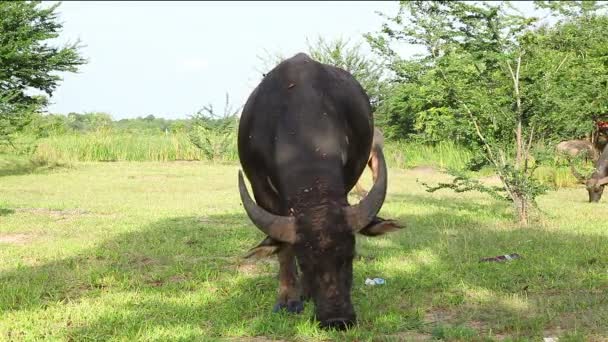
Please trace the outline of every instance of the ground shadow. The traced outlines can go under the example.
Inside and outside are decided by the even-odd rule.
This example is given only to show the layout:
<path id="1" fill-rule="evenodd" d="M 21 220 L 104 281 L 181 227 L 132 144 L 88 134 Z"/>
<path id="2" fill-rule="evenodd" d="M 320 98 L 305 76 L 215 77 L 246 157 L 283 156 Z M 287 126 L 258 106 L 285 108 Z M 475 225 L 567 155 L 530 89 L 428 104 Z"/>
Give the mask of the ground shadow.
<path id="1" fill-rule="evenodd" d="M 0 160 L 0 177 L 7 176 L 11 176 L 20 175 L 43 172 L 59 169 L 69 168 L 71 166 L 66 163 L 43 161 L 45 160 L 39 160 L 31 159 L 33 160 L 23 159 L 13 159 L 9 160 Z"/>
<path id="2" fill-rule="evenodd" d="M 559 324 L 566 327 L 563 317 L 576 318 L 570 323 L 594 333 L 607 334 L 601 320 L 608 321 L 608 305 L 598 290 L 607 284 L 597 275 L 608 266 L 607 240 L 603 237 L 520 229 L 495 230 L 472 218 L 456 215 L 465 205 L 472 210 L 483 210 L 467 202 L 452 201 L 439 213 L 398 217 L 406 226 L 402 231 L 383 238 L 360 237 L 353 289 L 353 299 L 359 315 L 359 328 L 354 332 L 328 334 L 329 339 L 371 338 L 413 330 L 430 334 L 446 324 L 468 324 L 471 329 L 531 337 L 541 337 L 545 328 Z M 303 329 L 310 326 L 311 306 L 300 316 L 271 313 L 276 291 L 276 263 L 262 261 L 255 263 L 244 261 L 241 256 L 262 237 L 244 214 L 164 219 L 130 233 L 120 235 L 74 257 L 40 265 L 23 266 L 0 273 L 0 314 L 36 311 L 59 305 L 95 305 L 93 318 L 54 326 L 68 339 L 187 339 L 265 336 L 290 339 L 301 338 Z M 479 257 L 500 254 L 506 251 L 522 253 L 522 259 L 503 264 L 479 264 Z M 387 278 L 386 287 L 369 287 L 363 285 L 365 278 L 374 275 Z M 576 282 L 578 290 L 587 291 L 584 296 L 574 297 L 566 291 L 569 282 Z M 510 299 L 513 295 L 531 298 L 526 305 Z M 17 337 L 26 327 L 9 327 Z M 447 226 L 443 222 L 451 216 L 458 217 Z M 404 194 L 403 201 L 421 200 Z"/>
<path id="3" fill-rule="evenodd" d="M 6 216 L 14 213 L 15 211 L 13 209 L 7 208 L 0 208 L 0 216 Z"/>
<path id="4" fill-rule="evenodd" d="M 454 212 L 466 212 L 475 215 L 481 214 L 495 218 L 504 219 L 508 220 L 513 218 L 513 210 L 508 201 L 501 202 L 489 198 L 485 199 L 465 199 L 453 197 L 447 198 L 438 198 L 431 195 L 424 196 L 424 195 L 398 193 L 390 195 L 390 201 L 394 201 L 408 203 L 414 203 L 432 206 L 440 209 L 448 214 L 454 214 Z"/>

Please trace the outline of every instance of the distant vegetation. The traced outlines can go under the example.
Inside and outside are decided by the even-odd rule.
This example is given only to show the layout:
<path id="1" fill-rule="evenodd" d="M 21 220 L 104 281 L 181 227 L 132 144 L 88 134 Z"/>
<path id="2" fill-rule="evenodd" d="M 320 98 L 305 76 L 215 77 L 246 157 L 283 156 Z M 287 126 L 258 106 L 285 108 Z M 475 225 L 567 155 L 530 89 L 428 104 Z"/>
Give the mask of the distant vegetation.
<path id="1" fill-rule="evenodd" d="M 608 35 L 608 18 L 600 2 L 536 2 L 537 6 L 548 10 L 556 24 L 534 27 L 535 19 L 514 13 L 506 3 L 477 4 L 460 2 L 413 2 L 402 3 L 402 13 L 395 17 L 386 16 L 382 31 L 365 35 L 362 41 L 317 39 L 308 41 L 308 53 L 317 60 L 344 68 L 357 77 L 370 96 L 377 125 L 384 131 L 386 138 L 386 153 L 390 167 L 409 168 L 424 165 L 434 166 L 479 177 L 502 173 L 507 182 L 525 181 L 521 185 L 536 191 L 536 181 L 553 188 L 575 185 L 576 180 L 569 172 L 565 163 L 555 156 L 555 143 L 564 140 L 593 137 L 596 132 L 596 122 L 607 119 L 608 107 Z M 36 98 L 24 99 L 23 106 L 7 100 L 8 93 L 3 93 L 0 103 L 0 126 L 4 127 L 0 149 L 3 158 L 18 156 L 38 165 L 84 161 L 155 161 L 200 160 L 217 163 L 237 163 L 236 136 L 240 109 L 229 106 L 228 99 L 222 115 L 209 106 L 183 119 L 169 119 L 150 116 L 116 120 L 106 113 L 42 114 L 46 102 Z M 4 3 L 0 9 L 8 14 L 22 9 L 43 17 L 48 23 L 55 20 L 55 7 L 45 10 L 37 9 L 37 2 L 24 4 Z M 78 56 L 77 44 L 65 47 L 63 64 L 55 66 L 70 71 L 87 61 Z M 401 43 L 413 43 L 424 47 L 426 52 L 407 59 L 395 52 L 395 46 Z M 264 74 L 287 56 L 276 53 L 265 61 Z M 48 52 L 33 43 L 28 58 L 36 59 Z M 10 56 L 11 45 L 0 40 L 1 53 Z M 60 79 L 49 78 L 48 90 L 52 93 Z M 363 41 L 373 49 L 371 55 L 363 52 Z M 58 23 L 48 34 L 54 37 L 61 27 Z M 503 159 L 489 157 L 488 145 L 495 156 L 502 155 Z M 518 150 L 529 151 L 529 155 L 518 157 Z M 414 16 L 408 21 L 399 16 L 408 13 Z M 43 101 L 28 108 L 26 101 Z M 8 83 L 0 72 L 0 82 Z"/>
<path id="2" fill-rule="evenodd" d="M 30 125 L 15 138 L 12 145 L 0 145 L 0 159 L 13 155 L 29 158 L 39 164 L 51 163 L 133 161 L 206 161 L 216 163 L 238 163 L 238 154 L 236 148 L 236 121 L 234 117 L 222 118 L 206 118 L 201 112 L 188 119 L 166 119 L 149 116 L 130 119 L 112 120 L 110 115 L 103 113 L 93 113 L 61 115 L 37 115 Z M 474 153 L 464 146 L 448 141 L 435 144 L 426 144 L 414 141 L 392 141 L 387 141 L 385 154 L 391 167 L 400 168 L 410 168 L 422 166 L 430 166 L 446 169 L 466 170 Z M 537 175 L 543 183 L 559 188 L 575 185 L 576 181 L 565 164 L 556 162 L 537 170 Z M 490 168 L 484 168 L 480 175 L 489 175 L 493 173 Z"/>

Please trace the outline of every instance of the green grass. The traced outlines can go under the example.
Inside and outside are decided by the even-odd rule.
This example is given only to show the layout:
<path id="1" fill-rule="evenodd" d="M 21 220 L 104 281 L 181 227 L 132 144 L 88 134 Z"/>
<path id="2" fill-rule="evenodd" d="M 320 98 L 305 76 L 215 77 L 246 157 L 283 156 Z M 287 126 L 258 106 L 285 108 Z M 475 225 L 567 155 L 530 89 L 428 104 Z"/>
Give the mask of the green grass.
<path id="1" fill-rule="evenodd" d="M 444 142 L 434 146 L 428 146 L 420 144 L 405 142 L 386 142 L 385 154 L 388 161 L 391 165 L 401 168 L 410 168 L 420 166 L 436 166 L 442 168 L 447 168 L 464 169 L 468 160 L 472 157 L 472 153 L 466 149 L 449 142 Z"/>
<path id="2" fill-rule="evenodd" d="M 254 337 L 289 340 L 382 341 L 404 341 L 421 337 L 455 341 L 538 341 L 554 335 L 570 342 L 608 339 L 608 232 L 604 219 L 608 214 L 606 198 L 598 205 L 586 204 L 586 193 L 583 188 L 563 189 L 540 198 L 539 205 L 546 214 L 543 220 L 525 229 L 513 224 L 510 207 L 477 193 L 455 194 L 446 190 L 427 194 L 417 181 L 433 182 L 445 179 L 445 175 L 421 170 L 390 169 L 389 195 L 380 215 L 400 220 L 406 227 L 402 231 L 378 238 L 358 237 L 358 256 L 354 265 L 353 301 L 359 317 L 359 326 L 347 332 L 329 332 L 318 329 L 310 319 L 313 307 L 309 304 L 302 315 L 271 314 L 277 288 L 275 259 L 252 262 L 240 257 L 263 237 L 246 217 L 236 192 L 237 165 L 208 165 L 204 162 L 140 163 L 119 162 L 115 163 L 74 163 L 70 168 L 60 167 L 32 172 L 12 172 L 0 178 L 0 340 L 14 341 L 47 340 L 161 341 L 246 339 Z M 521 254 L 523 258 L 507 263 L 478 263 L 479 258 L 514 252 Z M 364 286 L 365 277 L 385 277 L 386 285 L 373 287 Z M 364 178 L 369 188 L 369 170 Z"/>
<path id="3" fill-rule="evenodd" d="M 94 133 L 83 135 L 62 135 L 41 139 L 35 152 L 34 156 L 47 160 L 74 161 L 164 161 L 189 160 L 204 160 L 206 156 L 190 142 L 185 134 L 164 135 L 134 134 L 113 134 Z"/>
<path id="4" fill-rule="evenodd" d="M 53 136 L 40 139 L 32 156 L 38 163 L 45 161 L 52 163 L 88 162 L 103 161 L 198 161 L 211 160 L 226 163 L 238 163 L 238 154 L 235 141 L 228 142 L 225 147 L 215 132 L 211 132 L 209 154 L 207 155 L 192 144 L 185 133 L 151 135 L 150 133 L 136 133 L 130 134 L 106 132 Z M 385 154 L 388 162 L 392 167 L 407 169 L 422 166 L 431 166 L 441 168 L 464 169 L 468 160 L 472 157 L 472 153 L 467 149 L 450 142 L 445 142 L 432 146 L 408 142 L 389 142 L 385 143 Z M 538 168 L 535 174 L 543 183 L 555 188 L 572 187 L 577 181 L 566 166 L 554 164 Z M 33 138 L 21 137 L 23 144 L 31 149 Z M 482 169 L 481 174 L 485 176 L 492 174 L 490 169 Z M 13 153 L 10 149 L 5 149 L 4 153 Z"/>

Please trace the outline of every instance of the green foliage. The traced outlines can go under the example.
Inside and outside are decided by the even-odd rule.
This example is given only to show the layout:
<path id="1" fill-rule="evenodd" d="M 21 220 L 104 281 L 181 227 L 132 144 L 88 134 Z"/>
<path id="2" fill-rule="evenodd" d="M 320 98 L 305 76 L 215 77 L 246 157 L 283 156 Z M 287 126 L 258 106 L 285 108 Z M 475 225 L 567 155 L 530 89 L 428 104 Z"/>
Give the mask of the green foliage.
<path id="1" fill-rule="evenodd" d="M 536 19 L 518 15 L 510 10 L 509 3 L 476 4 L 461 2 L 403 2 L 399 13 L 394 16 L 382 15 L 385 19 L 381 32 L 365 36 L 376 53 L 386 60 L 394 76 L 386 98 L 378 109 L 377 115 L 388 137 L 415 139 L 421 142 L 434 144 L 443 139 L 451 140 L 469 147 L 480 145 L 470 119 L 461 105 L 465 103 L 474 114 L 488 139 L 513 141 L 512 129 L 505 128 L 514 124 L 506 114 L 513 109 L 511 77 L 506 62 L 514 68 L 517 54 L 521 53 L 522 59 L 520 80 L 521 115 L 524 126 L 533 127 L 537 138 L 553 145 L 559 141 L 585 137 L 592 135 L 596 119 L 608 119 L 608 62 L 608 36 L 604 34 L 608 28 L 608 18 L 600 10 L 606 6 L 594 1 L 572 2 L 536 2 L 541 6 L 551 9 L 553 15 L 559 18 L 556 25 L 535 28 L 531 25 Z M 403 42 L 425 47 L 424 53 L 405 60 L 394 51 Z M 444 77 L 450 80 L 448 87 Z"/>
<path id="2" fill-rule="evenodd" d="M 595 121 L 608 118 L 608 37 L 604 34 L 608 28 L 608 16 L 590 16 L 585 19 L 572 19 L 561 22 L 556 27 L 543 27 L 526 35 L 522 40 L 522 45 L 531 55 L 525 67 L 528 78 L 526 105 L 532 122 L 538 129 L 539 134 L 546 140 L 556 142 L 563 140 L 588 136 L 595 130 Z"/>
<path id="3" fill-rule="evenodd" d="M 4 91 L 0 90 L 0 144 L 12 143 L 11 139 L 15 133 L 19 132 L 31 122 L 33 114 L 33 112 L 39 107 L 35 104 L 20 103 L 17 99 L 19 97 L 16 91 Z"/>
<path id="4" fill-rule="evenodd" d="M 191 117 L 192 122 L 188 134 L 191 143 L 201 150 L 207 159 L 212 160 L 218 160 L 226 157 L 232 150 L 232 155 L 236 157 L 236 152 L 238 121 L 238 115 L 239 110 L 233 110 L 229 103 L 229 98 L 226 94 L 226 101 L 223 115 L 216 114 L 212 105 L 205 106 Z"/>
<path id="5" fill-rule="evenodd" d="M 381 110 L 388 122 L 410 124 L 414 127 L 398 127 L 397 132 L 417 131 L 423 133 L 418 136 L 427 142 L 436 143 L 443 140 L 466 142 L 477 155 L 482 155 L 486 162 L 494 167 L 504 185 L 504 190 L 516 207 L 522 222 L 527 222 L 527 203 L 534 203 L 536 197 L 546 191 L 531 174 L 535 171 L 529 168 L 530 150 L 535 138 L 525 101 L 528 89 L 525 85 L 527 53 L 520 42 L 521 37 L 531 30 L 534 20 L 510 12 L 504 4 L 411 1 L 401 3 L 401 9 L 397 16 L 386 20 L 397 28 L 385 24 L 381 33 L 377 36 L 367 35 L 368 40 L 376 51 L 386 58 L 397 76 L 396 82 L 408 85 L 395 87 L 406 110 L 415 113 L 414 119 L 394 120 L 400 114 L 392 111 Z M 393 41 L 403 41 L 424 46 L 426 53 L 405 61 L 398 57 L 388 45 Z M 458 176 L 452 185 L 440 185 L 460 191 L 482 190 L 464 176 Z M 479 157 L 469 164 L 478 168 L 483 165 Z M 409 20 L 402 20 L 406 14 Z"/>
<path id="6" fill-rule="evenodd" d="M 80 132 L 92 132 L 107 129 L 111 126 L 112 118 L 109 114 L 105 113 L 87 113 L 83 114 L 73 113 L 69 113 L 67 117 L 69 126 L 73 131 Z"/>
<path id="7" fill-rule="evenodd" d="M 78 67 L 86 62 L 78 53 L 78 43 L 58 47 L 49 45 L 48 40 L 57 38 L 63 25 L 58 21 L 56 10 L 59 4 L 43 7 L 40 1 L 2 1 L 0 5 L 0 142 L 7 142 L 13 134 L 23 128 L 29 121 L 33 112 L 41 110 L 47 103 L 47 97 L 52 95 L 62 78 L 56 72 L 76 72 Z M 44 92 L 46 96 L 30 94 L 32 89 Z"/>
<path id="8" fill-rule="evenodd" d="M 450 189 L 457 193 L 462 193 L 470 191 L 475 191 L 487 194 L 494 198 L 494 199 L 510 201 L 510 198 L 506 194 L 503 186 L 489 186 L 476 179 L 472 179 L 465 172 L 454 169 L 448 169 L 448 174 L 455 177 L 449 182 L 440 182 L 433 187 L 425 182 L 420 182 L 426 189 L 426 191 L 432 193 L 439 190 L 446 189 Z"/>

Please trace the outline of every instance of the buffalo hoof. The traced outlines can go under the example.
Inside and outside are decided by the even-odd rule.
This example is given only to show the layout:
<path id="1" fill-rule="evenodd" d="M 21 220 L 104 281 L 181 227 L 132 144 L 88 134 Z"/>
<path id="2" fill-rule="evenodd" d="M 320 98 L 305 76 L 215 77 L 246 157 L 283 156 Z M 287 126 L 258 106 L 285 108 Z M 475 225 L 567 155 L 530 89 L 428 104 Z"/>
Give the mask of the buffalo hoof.
<path id="1" fill-rule="evenodd" d="M 320 326 L 324 329 L 328 330 L 330 329 L 341 330 L 345 330 L 350 328 L 356 323 L 352 320 L 346 319 L 331 319 L 329 320 L 320 322 Z"/>
<path id="2" fill-rule="evenodd" d="M 282 303 L 278 303 L 274 306 L 273 311 L 273 313 L 276 313 L 284 309 L 288 312 L 290 313 L 294 313 L 298 314 L 302 312 L 304 309 L 304 303 L 301 301 L 294 300 L 290 300 L 286 304 Z"/>

